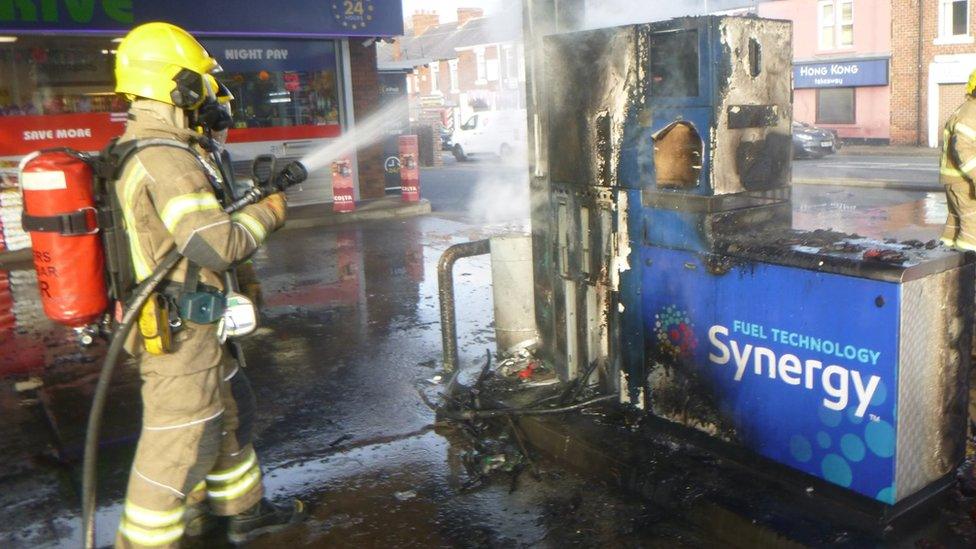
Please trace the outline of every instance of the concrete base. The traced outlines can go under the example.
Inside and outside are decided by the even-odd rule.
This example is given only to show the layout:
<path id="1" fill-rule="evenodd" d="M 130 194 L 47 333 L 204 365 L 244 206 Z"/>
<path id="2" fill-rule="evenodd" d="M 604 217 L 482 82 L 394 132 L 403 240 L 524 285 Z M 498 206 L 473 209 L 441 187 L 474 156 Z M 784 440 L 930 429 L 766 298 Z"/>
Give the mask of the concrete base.
<path id="1" fill-rule="evenodd" d="M 953 479 L 947 478 L 938 488 L 943 491 L 920 504 L 915 500 L 903 508 L 891 508 L 757 456 L 717 442 L 703 434 L 648 416 L 642 417 L 610 405 L 597 413 L 521 417 L 517 420 L 528 445 L 552 459 L 587 476 L 635 494 L 679 516 L 692 527 L 736 547 L 790 547 L 831 545 L 845 540 L 855 545 L 883 543 L 901 545 L 912 540 L 951 540 L 956 538 L 946 522 L 935 517 L 957 514 L 965 518 L 965 510 L 948 502 L 955 491 L 944 489 Z M 511 406 L 525 405 L 519 397 L 505 403 Z"/>

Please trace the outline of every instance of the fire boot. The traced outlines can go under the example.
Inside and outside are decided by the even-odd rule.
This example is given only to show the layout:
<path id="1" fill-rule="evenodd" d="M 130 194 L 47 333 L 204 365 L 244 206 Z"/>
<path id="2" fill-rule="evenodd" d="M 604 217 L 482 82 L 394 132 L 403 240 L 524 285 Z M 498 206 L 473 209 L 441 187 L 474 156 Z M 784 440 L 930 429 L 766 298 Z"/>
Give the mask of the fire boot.
<path id="1" fill-rule="evenodd" d="M 292 506 L 277 506 L 265 498 L 247 510 L 229 518 L 228 529 L 228 539 L 235 544 L 243 544 L 263 534 L 279 531 L 304 520 L 307 514 L 303 502 L 299 500 L 293 500 Z"/>
<path id="2" fill-rule="evenodd" d="M 206 502 L 187 505 L 184 515 L 184 526 L 185 524 L 184 536 L 190 538 L 203 536 L 217 529 L 220 525 L 220 518 L 211 514 L 209 506 Z"/>

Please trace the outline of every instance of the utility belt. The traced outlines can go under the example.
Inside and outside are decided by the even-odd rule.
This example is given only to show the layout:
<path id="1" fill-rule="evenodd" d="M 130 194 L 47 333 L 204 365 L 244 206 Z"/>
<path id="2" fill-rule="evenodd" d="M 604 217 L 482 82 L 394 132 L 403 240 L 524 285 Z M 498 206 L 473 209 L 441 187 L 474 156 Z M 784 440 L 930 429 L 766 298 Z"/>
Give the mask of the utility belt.
<path id="1" fill-rule="evenodd" d="M 224 293 L 214 287 L 198 282 L 199 267 L 191 265 L 186 274 L 187 282 L 181 283 L 166 281 L 159 285 L 140 313 L 139 325 L 145 348 L 151 354 L 164 354 L 172 351 L 173 335 L 183 327 L 185 321 L 203 325 L 218 323 L 217 335 L 222 344 L 228 337 L 240 337 L 253 332 L 256 327 L 256 310 L 249 298 L 234 292 Z"/>

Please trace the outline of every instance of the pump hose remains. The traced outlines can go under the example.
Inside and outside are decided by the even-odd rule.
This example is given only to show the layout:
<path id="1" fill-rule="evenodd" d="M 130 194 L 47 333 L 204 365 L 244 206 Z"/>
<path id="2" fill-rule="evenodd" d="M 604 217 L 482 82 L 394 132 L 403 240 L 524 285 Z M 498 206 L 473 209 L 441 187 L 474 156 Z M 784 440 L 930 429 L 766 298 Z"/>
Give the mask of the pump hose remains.
<path id="1" fill-rule="evenodd" d="M 94 394 L 86 432 L 82 478 L 82 509 L 83 541 L 85 549 L 93 549 L 95 545 L 95 519 L 97 492 L 97 479 L 96 470 L 98 443 L 104 408 L 112 375 L 126 340 L 143 307 L 153 292 L 183 256 L 174 248 L 163 259 L 148 278 L 141 282 L 134 290 L 118 327 L 114 332 L 102 366 Z M 284 191 L 288 187 L 306 180 L 308 172 L 300 162 L 292 162 L 277 176 L 260 181 L 241 198 L 224 208 L 225 213 L 230 214 L 258 201 L 272 193 Z"/>

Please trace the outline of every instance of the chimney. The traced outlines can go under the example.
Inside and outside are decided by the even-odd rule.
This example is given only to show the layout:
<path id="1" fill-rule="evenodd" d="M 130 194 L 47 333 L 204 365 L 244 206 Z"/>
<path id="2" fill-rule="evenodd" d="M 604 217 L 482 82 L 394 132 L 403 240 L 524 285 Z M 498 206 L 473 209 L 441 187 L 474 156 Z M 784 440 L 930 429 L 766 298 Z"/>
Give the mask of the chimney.
<path id="1" fill-rule="evenodd" d="M 459 28 L 464 26 L 469 20 L 479 18 L 484 16 L 484 11 L 480 8 L 457 8 L 457 20 Z"/>
<path id="2" fill-rule="evenodd" d="M 435 12 L 417 11 L 412 16 L 412 26 L 414 36 L 420 36 L 429 29 L 438 25 L 439 25 L 439 15 Z"/>

